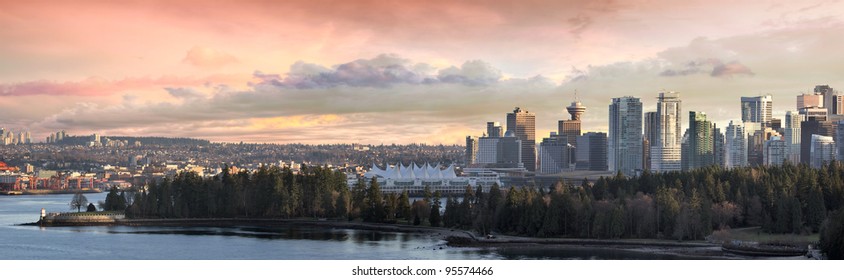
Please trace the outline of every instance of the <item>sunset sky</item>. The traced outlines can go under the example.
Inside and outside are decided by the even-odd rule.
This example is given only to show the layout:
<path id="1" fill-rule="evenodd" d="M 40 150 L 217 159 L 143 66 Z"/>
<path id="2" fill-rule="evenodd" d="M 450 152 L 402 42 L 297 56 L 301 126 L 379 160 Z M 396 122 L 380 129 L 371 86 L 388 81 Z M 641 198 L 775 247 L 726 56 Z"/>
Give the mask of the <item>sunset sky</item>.
<path id="1" fill-rule="evenodd" d="M 577 91 L 585 107 L 583 131 L 606 131 L 609 99 L 627 95 L 641 97 L 646 111 L 655 109 L 657 92 L 665 90 L 681 92 L 684 124 L 689 110 L 704 111 L 720 126 L 740 117 L 739 97 L 773 94 L 775 118 L 795 108 L 795 96 L 823 83 L 844 90 L 844 2 L 832 1 L 416 1 L 0 1 L 0 126 L 18 132 L 27 128 L 40 143 L 48 133 L 64 129 L 71 135 L 86 134 L 191 137 L 230 142 L 319 143 L 395 143 L 462 144 L 466 135 L 481 135 L 487 121 L 505 122 L 505 114 L 517 106 L 537 114 L 537 138 L 546 137 L 566 115 L 565 110 Z"/>

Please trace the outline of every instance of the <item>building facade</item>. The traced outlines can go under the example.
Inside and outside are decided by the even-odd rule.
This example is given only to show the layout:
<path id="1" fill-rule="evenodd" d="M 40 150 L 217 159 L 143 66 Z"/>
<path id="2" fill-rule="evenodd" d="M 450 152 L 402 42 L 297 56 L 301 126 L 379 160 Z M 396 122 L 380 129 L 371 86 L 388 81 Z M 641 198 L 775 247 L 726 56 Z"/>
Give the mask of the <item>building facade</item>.
<path id="1" fill-rule="evenodd" d="M 814 168 L 820 168 L 826 163 L 836 159 L 836 145 L 833 137 L 814 134 L 811 137 L 811 145 L 810 158 L 811 156 L 810 166 Z"/>
<path id="2" fill-rule="evenodd" d="M 536 157 L 535 124 L 535 114 L 525 111 L 518 107 L 516 107 L 513 112 L 507 114 L 507 130 L 514 133 L 514 134 L 521 142 L 522 147 L 521 152 L 521 161 L 526 169 L 529 171 L 536 171 Z"/>
<path id="3" fill-rule="evenodd" d="M 726 168 L 731 168 L 747 166 L 747 142 L 746 133 L 742 124 L 736 123 L 732 120 L 727 127 L 725 133 L 724 159 Z"/>
<path id="4" fill-rule="evenodd" d="M 620 171 L 628 175 L 634 175 L 637 170 L 642 170 L 642 104 L 639 98 L 628 96 L 627 97 L 613 98 L 612 102 L 609 106 L 609 121 L 608 146 L 608 166 L 611 171 Z"/>
<path id="5" fill-rule="evenodd" d="M 679 93 L 675 92 L 664 92 L 659 94 L 657 106 L 657 128 L 656 143 L 651 146 L 651 169 L 656 172 L 677 171 L 681 170 L 682 141 L 681 122 L 681 102 Z"/>

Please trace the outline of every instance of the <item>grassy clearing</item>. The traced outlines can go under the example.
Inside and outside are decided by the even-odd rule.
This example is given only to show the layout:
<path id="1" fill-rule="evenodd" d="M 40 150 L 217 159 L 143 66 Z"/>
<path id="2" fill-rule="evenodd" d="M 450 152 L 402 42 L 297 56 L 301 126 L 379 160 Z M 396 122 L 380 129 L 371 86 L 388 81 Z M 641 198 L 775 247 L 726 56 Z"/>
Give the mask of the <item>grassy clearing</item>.
<path id="1" fill-rule="evenodd" d="M 743 228 L 731 229 L 714 233 L 713 236 L 717 236 L 718 239 L 725 240 L 730 240 L 753 241 L 761 243 L 774 243 L 805 244 L 819 242 L 819 234 L 804 235 L 796 234 L 773 234 L 762 231 L 760 227 L 750 227 L 748 228 Z"/>

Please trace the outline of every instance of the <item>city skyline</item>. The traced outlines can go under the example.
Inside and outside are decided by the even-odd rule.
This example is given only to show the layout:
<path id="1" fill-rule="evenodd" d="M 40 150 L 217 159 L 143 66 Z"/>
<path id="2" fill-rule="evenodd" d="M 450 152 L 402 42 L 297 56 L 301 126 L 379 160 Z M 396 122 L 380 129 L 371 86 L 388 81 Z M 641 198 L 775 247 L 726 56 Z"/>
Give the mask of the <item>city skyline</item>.
<path id="1" fill-rule="evenodd" d="M 683 93 L 684 111 L 701 111 L 720 128 L 739 117 L 739 97 L 772 95 L 774 119 L 794 110 L 795 96 L 812 92 L 815 85 L 841 86 L 844 56 L 835 50 L 844 45 L 844 19 L 840 15 L 844 4 L 836 2 L 798 3 L 779 1 L 744 3 L 700 1 L 675 4 L 668 2 L 614 2 L 542 1 L 520 5 L 481 1 L 427 3 L 287 1 L 283 3 L 252 2 L 199 5 L 192 1 L 164 2 L 149 1 L 120 4 L 96 1 L 69 3 L 2 1 L 0 63 L 0 126 L 16 131 L 30 130 L 34 142 L 42 142 L 49 133 L 64 130 L 79 134 L 191 137 L 223 142 L 293 143 L 436 144 L 463 144 L 467 135 L 482 135 L 486 121 L 505 121 L 501 113 L 518 106 L 536 114 L 536 135 L 543 137 L 557 130 L 558 120 L 569 119 L 565 108 L 576 89 L 584 107 L 603 108 L 616 96 L 642 97 L 643 111 L 655 111 L 657 91 L 677 91 Z M 582 115 L 582 131 L 608 131 L 607 114 L 595 109 Z"/>

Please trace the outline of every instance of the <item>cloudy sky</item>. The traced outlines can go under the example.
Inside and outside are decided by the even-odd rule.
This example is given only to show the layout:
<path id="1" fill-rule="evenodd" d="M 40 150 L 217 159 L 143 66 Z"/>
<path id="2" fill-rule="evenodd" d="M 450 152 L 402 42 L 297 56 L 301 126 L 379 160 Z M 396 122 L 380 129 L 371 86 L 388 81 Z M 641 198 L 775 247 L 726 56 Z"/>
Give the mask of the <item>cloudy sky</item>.
<path id="1" fill-rule="evenodd" d="M 820 84 L 844 88 L 844 3 L 837 1 L 665 1 L 655 0 L 535 1 L 317 1 L 14 1 L 0 0 L 0 128 L 31 131 L 38 142 L 51 132 L 64 129 L 71 134 L 138 135 L 206 138 L 214 141 L 295 143 L 463 143 L 465 135 L 481 135 L 487 121 L 505 121 L 505 114 L 517 106 L 537 114 L 537 137 L 543 137 L 556 128 L 557 120 L 569 117 L 564 110 L 577 91 L 586 109 L 584 131 L 606 131 L 609 99 L 629 95 L 642 98 L 646 110 L 654 109 L 658 91 L 680 91 L 684 110 L 704 111 L 721 126 L 739 117 L 739 97 L 773 94 L 775 118 L 795 108 L 795 96 Z"/>

